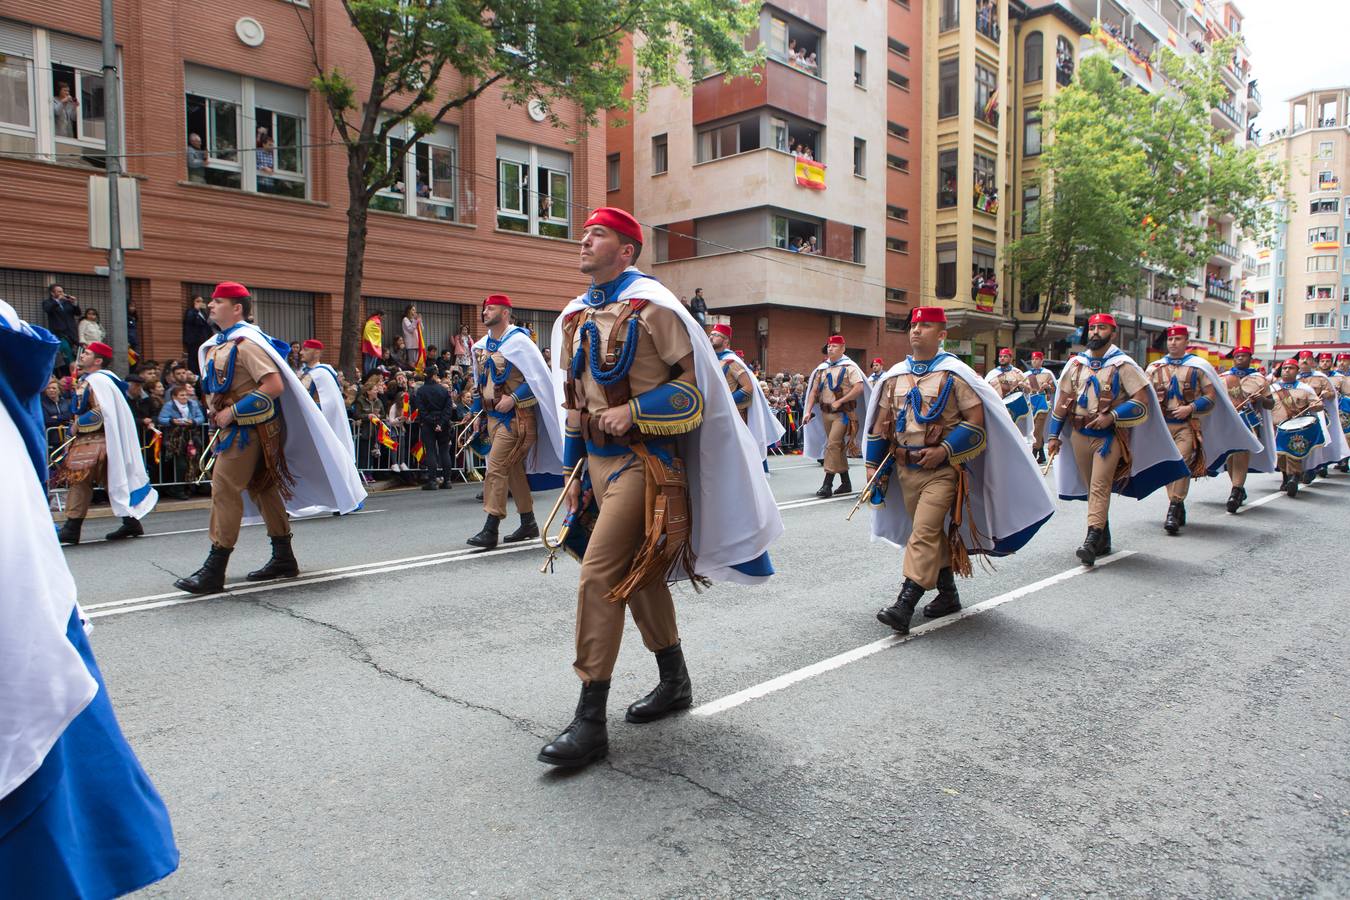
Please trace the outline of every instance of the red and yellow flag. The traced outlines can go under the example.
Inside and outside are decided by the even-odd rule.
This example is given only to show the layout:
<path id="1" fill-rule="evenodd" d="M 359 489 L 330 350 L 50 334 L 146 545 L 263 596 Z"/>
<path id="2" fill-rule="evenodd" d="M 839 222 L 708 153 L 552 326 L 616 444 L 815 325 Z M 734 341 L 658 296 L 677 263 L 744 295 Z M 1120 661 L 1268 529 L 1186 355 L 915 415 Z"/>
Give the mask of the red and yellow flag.
<path id="1" fill-rule="evenodd" d="M 825 181 L 825 172 L 826 166 L 821 162 L 798 156 L 795 159 L 795 169 L 796 183 L 801 186 L 817 190 L 824 190 L 826 186 Z"/>
<path id="2" fill-rule="evenodd" d="M 380 316 L 376 315 L 368 319 L 364 326 L 361 347 L 361 353 L 379 358 L 383 355 L 382 332 L 382 325 Z"/>
<path id="3" fill-rule="evenodd" d="M 370 418 L 375 427 L 375 436 L 378 443 L 383 446 L 392 451 L 396 451 L 398 447 L 398 443 L 384 422 L 377 416 L 372 415 Z"/>
<path id="4" fill-rule="evenodd" d="M 411 450 L 411 456 L 419 465 L 424 455 L 424 447 L 422 442 L 419 438 L 414 444 Z"/>
<path id="5" fill-rule="evenodd" d="M 417 348 L 418 354 L 417 359 L 414 365 L 414 371 L 419 374 L 424 374 L 427 360 L 426 344 L 420 317 L 417 322 Z"/>
<path id="6" fill-rule="evenodd" d="M 154 464 L 159 465 L 161 461 L 162 443 L 163 438 L 162 432 L 152 427 L 149 429 L 152 435 L 149 443 L 141 449 L 147 449 L 152 451 Z"/>

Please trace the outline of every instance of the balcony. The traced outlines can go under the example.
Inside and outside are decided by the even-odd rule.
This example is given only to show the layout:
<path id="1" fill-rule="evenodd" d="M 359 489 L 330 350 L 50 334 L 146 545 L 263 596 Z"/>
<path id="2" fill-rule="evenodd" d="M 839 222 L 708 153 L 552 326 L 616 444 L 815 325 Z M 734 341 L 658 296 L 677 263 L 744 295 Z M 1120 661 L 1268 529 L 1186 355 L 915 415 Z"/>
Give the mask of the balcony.
<path id="1" fill-rule="evenodd" d="M 791 154 L 768 148 L 760 148 L 695 164 L 684 182 L 653 179 L 648 199 L 654 209 L 669 210 L 671 219 L 694 219 L 764 206 L 780 206 L 808 216 L 824 219 L 839 218 L 841 210 L 865 204 L 869 183 L 875 191 L 875 184 L 861 179 L 843 177 L 846 171 L 826 170 L 824 191 L 798 185 L 796 158 Z"/>
<path id="2" fill-rule="evenodd" d="M 991 40 L 996 44 L 1000 42 L 1001 32 L 997 18 L 999 12 L 995 3 L 978 4 L 976 15 L 976 31 Z"/>
<path id="3" fill-rule="evenodd" d="M 653 274 L 665 284 L 680 286 L 689 291 L 698 284 L 717 284 L 718 289 L 714 296 L 727 298 L 726 304 L 740 307 L 766 303 L 797 308 L 880 317 L 885 311 L 884 288 L 860 284 L 864 271 L 863 265 L 826 256 L 804 255 L 769 247 L 742 253 L 730 252 L 653 264 Z"/>
<path id="4" fill-rule="evenodd" d="M 1215 299 L 1231 305 L 1234 300 L 1234 293 L 1232 289 L 1213 283 L 1206 284 L 1205 294 L 1208 299 Z"/>
<path id="5" fill-rule="evenodd" d="M 1230 243 L 1221 241 L 1215 248 L 1212 259 L 1217 258 L 1220 265 L 1231 265 L 1239 260 L 1239 252 L 1236 246 Z"/>
<path id="6" fill-rule="evenodd" d="M 1259 113 L 1262 109 L 1262 98 L 1256 82 L 1254 81 L 1247 84 L 1247 110 L 1248 114 L 1253 116 Z"/>
<path id="7" fill-rule="evenodd" d="M 693 125 L 699 125 L 752 110 L 770 106 L 815 123 L 824 124 L 826 116 L 827 86 L 823 80 L 786 63 L 770 58 L 765 64 L 759 84 L 747 76 L 726 82 L 721 75 L 715 75 L 698 82 L 693 89 Z"/>
<path id="8" fill-rule="evenodd" d="M 1240 118 L 1240 114 L 1235 106 L 1231 101 L 1225 100 L 1219 100 L 1215 107 L 1228 121 L 1222 124 L 1229 124 L 1241 129 L 1243 119 Z"/>

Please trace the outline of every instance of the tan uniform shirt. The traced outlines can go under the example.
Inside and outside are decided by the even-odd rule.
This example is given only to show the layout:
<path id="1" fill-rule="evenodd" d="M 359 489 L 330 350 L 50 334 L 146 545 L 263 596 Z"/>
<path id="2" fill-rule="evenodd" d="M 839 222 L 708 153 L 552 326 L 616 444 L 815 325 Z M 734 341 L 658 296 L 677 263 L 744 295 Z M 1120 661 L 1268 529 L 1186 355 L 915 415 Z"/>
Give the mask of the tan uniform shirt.
<path id="1" fill-rule="evenodd" d="M 1028 389 L 1025 372 L 1015 367 L 1011 367 L 1005 372 L 995 370 L 996 374 L 989 382 L 994 388 L 1000 397 L 1006 397 L 1015 391 Z"/>
<path id="2" fill-rule="evenodd" d="M 744 390 L 748 396 L 736 406 L 744 411 L 751 404 L 753 397 L 751 393 L 752 383 L 747 368 L 736 359 L 728 358 L 720 361 L 724 377 L 728 386 L 728 390 L 734 394 L 738 390 Z"/>
<path id="3" fill-rule="evenodd" d="M 518 368 L 512 367 L 504 384 L 499 388 L 493 382 L 492 377 L 487 377 L 481 389 L 484 409 L 495 409 L 495 404 L 501 393 L 513 393 L 525 380 L 523 374 Z M 508 363 L 506 357 L 498 351 L 491 353 L 485 353 L 483 363 L 480 369 L 480 375 L 486 371 L 486 361 L 490 359 L 498 375 L 507 369 Z"/>
<path id="4" fill-rule="evenodd" d="M 231 347 L 238 347 L 232 382 L 223 393 L 210 395 L 208 402 L 213 411 L 219 411 L 259 387 L 261 382 L 268 374 L 279 373 L 279 369 L 273 359 L 262 347 L 247 339 L 241 339 L 214 346 L 207 352 L 207 364 L 213 363 L 217 377 L 221 377 L 228 368 Z"/>
<path id="5" fill-rule="evenodd" d="M 844 364 L 822 370 L 816 379 L 819 387 L 818 394 L 819 403 L 833 402 L 847 395 L 854 385 L 863 379 L 863 375 L 860 369 L 855 365 Z M 826 380 L 826 374 L 832 379 L 839 379 L 837 392 L 831 389 Z M 845 372 L 841 377 L 838 373 L 841 368 Z M 860 400 L 862 395 L 855 399 Z"/>
<path id="6" fill-rule="evenodd" d="M 1191 404 L 1206 393 L 1205 389 L 1209 384 L 1208 380 L 1198 368 L 1180 364 L 1171 364 L 1162 359 L 1151 363 L 1146 372 L 1157 395 L 1165 417 L 1170 420 L 1177 420 L 1175 412 L 1177 408 Z M 1182 393 L 1182 399 L 1167 398 L 1172 378 L 1176 378 L 1178 387 Z"/>
<path id="7" fill-rule="evenodd" d="M 1055 386 L 1054 376 L 1047 370 L 1042 370 L 1035 373 L 1026 373 L 1027 389 L 1034 393 L 1040 393 L 1046 396 L 1049 401 L 1053 401 Z"/>
<path id="8" fill-rule="evenodd" d="M 942 372 L 929 372 L 918 377 L 917 384 L 923 400 L 923 413 L 928 414 L 934 401 L 941 392 L 947 377 L 952 379 L 952 389 L 939 419 L 928 425 L 918 422 L 912 410 L 906 413 L 904 429 L 899 432 L 898 441 L 902 446 L 912 447 L 937 446 L 955 426 L 965 419 L 964 413 L 982 405 L 980 398 L 964 380 L 954 374 Z M 898 420 L 899 411 L 907 406 L 909 389 L 915 385 L 915 375 L 901 374 L 888 381 L 878 402 L 878 418 Z M 940 434 L 931 442 L 925 432 L 933 425 L 940 426 Z"/>
<path id="9" fill-rule="evenodd" d="M 1095 373 L 1101 387 L 1109 387 L 1119 374 L 1119 390 L 1113 395 L 1112 404 L 1116 404 L 1149 385 L 1143 373 L 1136 367 L 1127 363 L 1094 371 L 1089 366 L 1078 361 L 1076 356 L 1064 369 L 1059 384 L 1062 398 L 1067 398 L 1070 404 L 1065 415 L 1070 418 L 1077 416 L 1094 417 L 1097 413 L 1098 398 L 1096 390 L 1089 385 L 1089 380 Z M 1082 408 L 1076 404 L 1086 388 L 1088 392 L 1088 405 Z"/>
<path id="10" fill-rule="evenodd" d="M 632 395 L 636 397 L 672 380 L 672 367 L 692 354 L 693 350 L 688 331 L 675 313 L 649 302 L 632 317 L 639 322 L 638 333 L 639 344 L 628 377 Z M 582 325 L 587 321 L 594 321 L 600 333 L 601 343 L 599 354 L 602 364 L 608 364 L 607 354 L 611 353 L 616 343 L 625 339 L 628 326 L 624 325 L 624 334 L 612 335 L 614 325 L 627 301 L 617 301 L 601 307 L 585 309 L 577 314 L 580 320 L 571 342 L 564 340 L 564 360 L 571 361 L 575 351 L 574 341 L 581 341 L 584 349 L 582 373 L 579 380 L 587 413 L 596 415 L 610 408 L 604 390 L 589 374 L 589 339 L 583 338 Z"/>
<path id="11" fill-rule="evenodd" d="M 1299 381 L 1316 392 L 1325 403 L 1334 401 L 1337 391 L 1325 373 L 1317 372 L 1305 378 L 1300 376 Z"/>

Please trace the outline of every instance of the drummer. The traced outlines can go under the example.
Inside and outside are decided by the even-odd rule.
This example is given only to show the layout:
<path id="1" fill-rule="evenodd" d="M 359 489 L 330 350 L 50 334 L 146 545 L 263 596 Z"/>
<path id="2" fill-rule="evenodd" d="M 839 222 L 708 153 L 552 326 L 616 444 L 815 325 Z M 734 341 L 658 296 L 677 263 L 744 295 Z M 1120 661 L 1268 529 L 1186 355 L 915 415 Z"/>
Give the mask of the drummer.
<path id="1" fill-rule="evenodd" d="M 1272 411 L 1273 420 L 1277 429 L 1276 440 L 1278 467 L 1282 474 L 1282 488 L 1290 498 L 1296 496 L 1299 484 L 1304 474 L 1305 463 L 1311 453 L 1326 441 L 1317 413 L 1323 410 L 1323 402 L 1315 391 L 1298 380 L 1299 361 L 1295 359 L 1287 359 L 1280 365 L 1278 378 L 1273 384 L 1275 405 Z"/>
<path id="2" fill-rule="evenodd" d="M 1037 461 L 1041 463 L 1046 463 L 1044 450 L 1045 430 L 1050 408 L 1056 389 L 1056 377 L 1051 371 L 1043 367 L 1044 353 L 1040 351 L 1034 351 L 1030 354 L 1031 366 L 1025 373 L 1033 420 L 1033 451 Z"/>
<path id="3" fill-rule="evenodd" d="M 1031 390 L 1027 383 L 1025 373 L 1013 365 L 1015 351 L 1010 347 L 1004 347 L 998 351 L 998 365 L 990 370 L 984 378 L 1004 401 L 1005 407 L 1026 439 L 1030 439 L 1032 424 L 1032 409 L 1028 396 Z"/>
<path id="4" fill-rule="evenodd" d="M 1347 441 L 1350 442 L 1350 353 L 1343 352 L 1336 355 L 1335 366 L 1328 375 L 1337 389 L 1339 417 L 1343 433 L 1347 435 Z M 1350 461 L 1342 460 L 1336 467 L 1337 471 L 1343 473 L 1350 472 Z"/>
<path id="5" fill-rule="evenodd" d="M 1275 470 L 1275 453 L 1273 427 L 1270 411 L 1276 403 L 1270 395 L 1270 386 L 1265 376 L 1253 368 L 1252 348 L 1240 345 L 1232 353 L 1233 366 L 1222 373 L 1221 378 L 1229 397 L 1246 425 L 1263 445 L 1261 453 L 1236 451 L 1230 454 L 1226 464 L 1232 488 L 1225 509 L 1235 514 L 1247 497 L 1245 482 L 1249 471 L 1268 472 Z"/>

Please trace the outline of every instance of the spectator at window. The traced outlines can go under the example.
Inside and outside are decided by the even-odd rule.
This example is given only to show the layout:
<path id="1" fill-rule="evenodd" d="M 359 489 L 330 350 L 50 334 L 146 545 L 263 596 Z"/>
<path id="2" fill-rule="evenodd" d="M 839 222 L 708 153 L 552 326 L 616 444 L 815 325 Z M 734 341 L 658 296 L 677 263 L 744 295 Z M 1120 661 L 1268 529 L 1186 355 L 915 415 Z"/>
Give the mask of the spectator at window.
<path id="1" fill-rule="evenodd" d="M 421 325 L 421 317 L 414 304 L 409 304 L 405 309 L 401 324 L 402 338 L 404 346 L 400 361 L 411 367 L 415 366 L 419 355 L 418 351 L 419 341 L 419 329 Z"/>
<path id="2" fill-rule="evenodd" d="M 805 65 L 807 70 L 814 74 L 818 71 L 818 62 L 816 52 L 812 52 L 806 56 Z"/>
<path id="3" fill-rule="evenodd" d="M 77 298 L 67 295 L 61 284 L 52 284 L 49 289 L 49 297 L 43 301 L 43 308 L 46 315 L 47 327 L 61 342 L 56 365 L 57 371 L 64 374 L 68 371 L 69 365 L 75 358 L 75 349 L 79 343 L 78 327 L 77 323 L 81 316 L 81 311 Z"/>
<path id="4" fill-rule="evenodd" d="M 257 181 L 257 189 L 261 192 L 273 192 L 275 188 L 275 179 L 270 176 L 274 173 L 275 159 L 274 149 L 275 145 L 266 127 L 258 127 L 256 132 L 255 149 L 256 166 L 258 174 Z"/>
<path id="5" fill-rule="evenodd" d="M 64 81 L 58 81 L 55 88 L 55 95 L 52 99 L 51 103 L 55 133 L 57 137 L 72 138 L 77 138 L 77 128 L 79 101 L 73 96 L 70 84 Z"/>
<path id="6" fill-rule="evenodd" d="M 818 254 L 820 251 L 817 244 L 817 239 L 815 235 L 812 235 L 807 238 L 806 243 L 803 251 L 810 254 Z"/>
<path id="7" fill-rule="evenodd" d="M 454 364 L 462 368 L 471 367 L 471 350 L 473 342 L 470 326 L 466 324 L 461 326 L 460 330 L 452 339 L 452 345 Z"/>
<path id="8" fill-rule="evenodd" d="M 196 133 L 189 133 L 186 153 L 188 176 L 190 182 L 206 184 L 206 177 L 207 155 L 204 149 L 201 136 Z"/>
<path id="9" fill-rule="evenodd" d="M 201 375 L 200 371 L 197 352 L 201 345 L 214 336 L 214 330 L 207 315 L 206 300 L 199 294 L 195 294 L 191 299 L 182 321 L 182 341 L 187 358 L 186 363 L 194 374 Z"/>
<path id="10" fill-rule="evenodd" d="M 103 342 L 105 337 L 105 329 L 100 325 L 98 311 L 91 307 L 84 310 L 84 315 L 78 326 L 79 343 L 83 346 L 96 342 Z"/>
<path id="11" fill-rule="evenodd" d="M 698 322 L 700 326 L 706 329 L 707 325 L 707 305 L 706 300 L 703 295 L 703 289 L 700 287 L 695 289 L 693 297 L 690 299 L 689 306 L 691 314 Z"/>
<path id="12" fill-rule="evenodd" d="M 62 426 L 73 417 L 74 399 L 63 395 L 58 379 L 51 377 L 43 393 L 41 402 L 45 427 L 49 429 Z"/>

